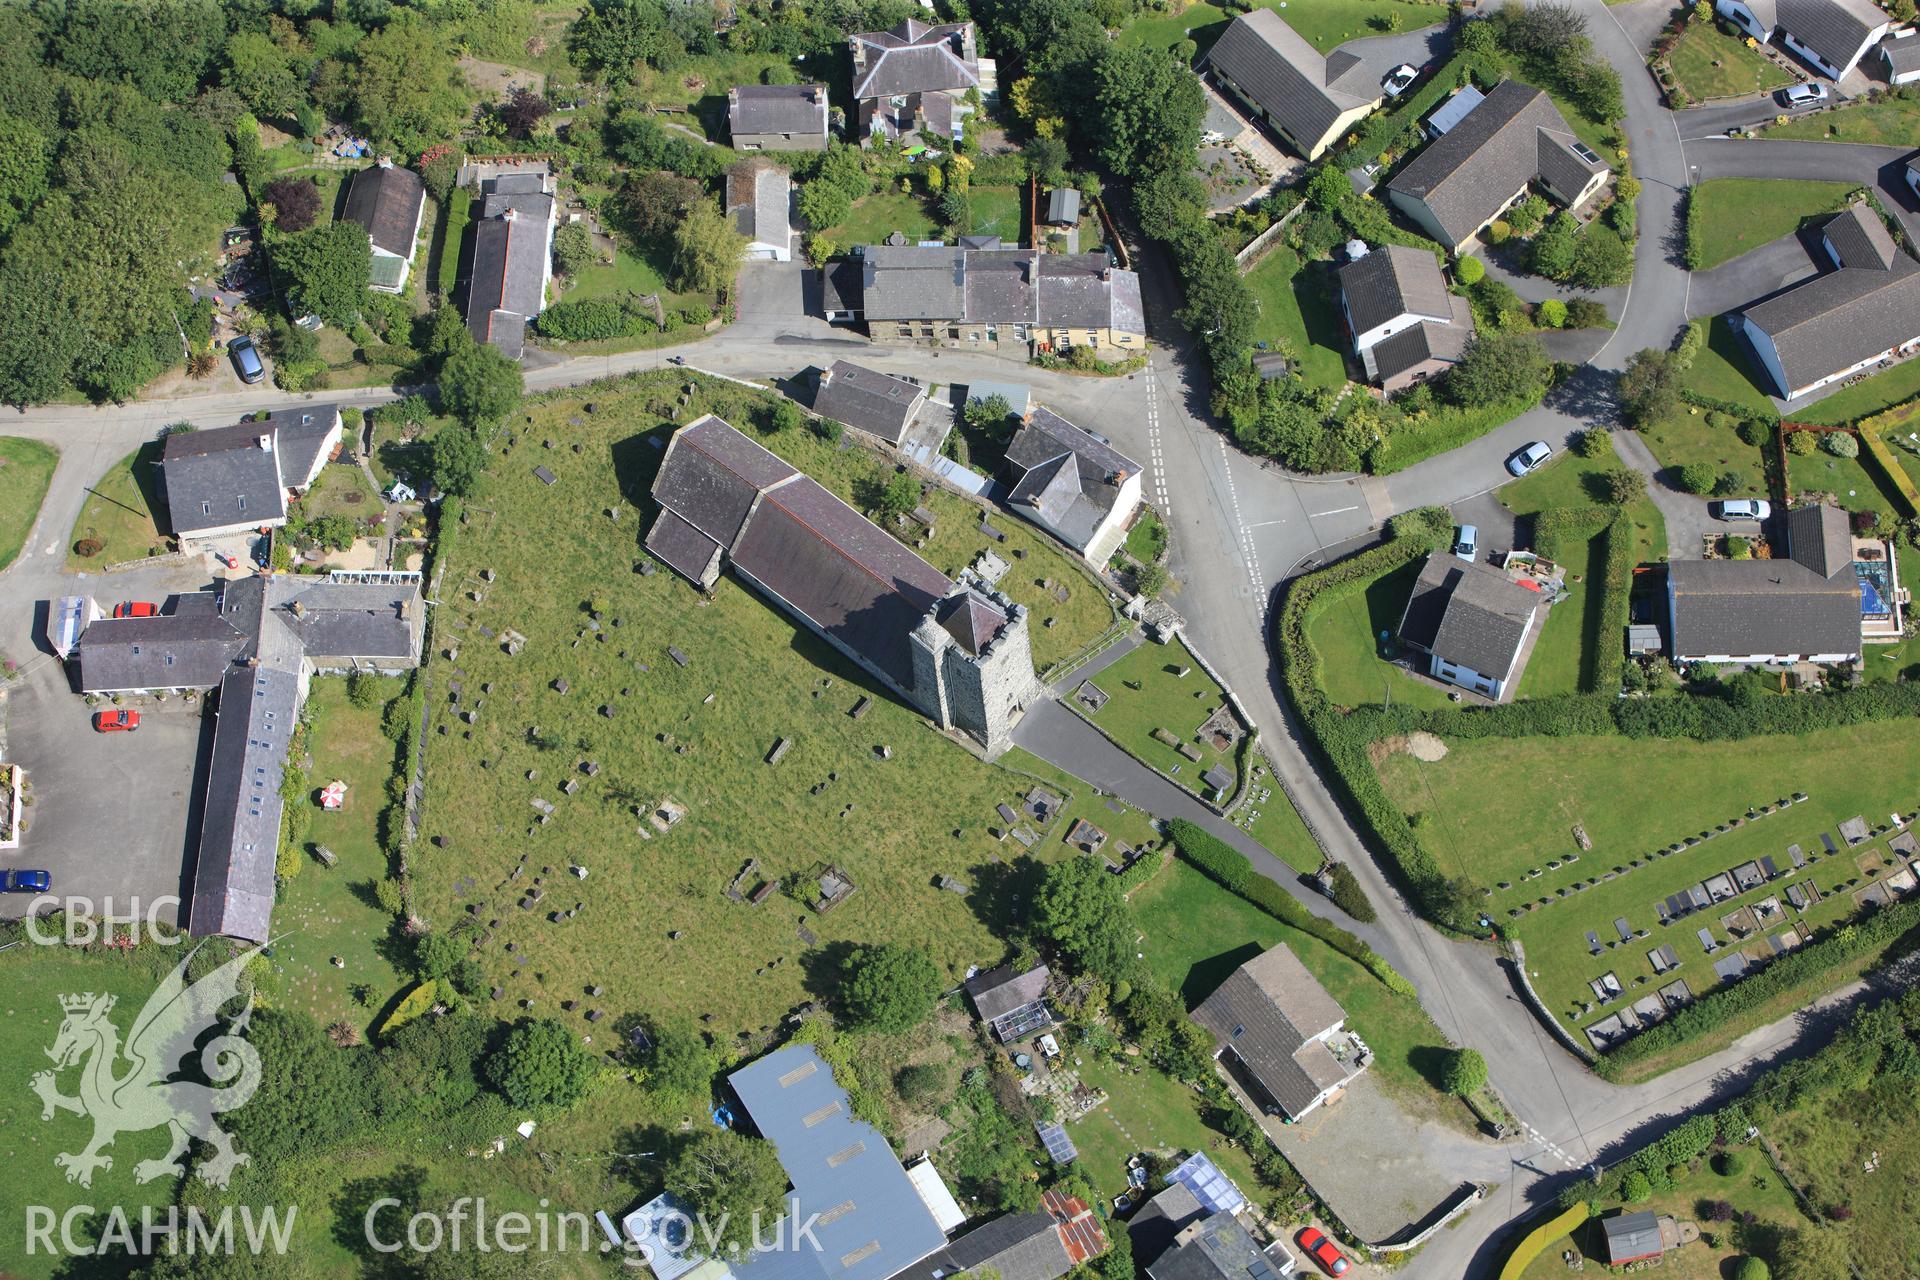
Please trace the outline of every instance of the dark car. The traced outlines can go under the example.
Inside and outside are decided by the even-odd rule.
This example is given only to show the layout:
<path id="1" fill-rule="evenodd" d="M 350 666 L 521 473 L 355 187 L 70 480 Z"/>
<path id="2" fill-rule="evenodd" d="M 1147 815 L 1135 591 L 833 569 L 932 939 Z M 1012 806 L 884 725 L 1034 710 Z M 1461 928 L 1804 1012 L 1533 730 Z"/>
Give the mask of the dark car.
<path id="1" fill-rule="evenodd" d="M 254 384 L 263 381 L 266 372 L 260 356 L 251 337 L 241 336 L 232 340 L 227 347 L 237 373 L 245 383 Z"/>
<path id="2" fill-rule="evenodd" d="M 48 891 L 50 887 L 50 874 L 43 870 L 0 870 L 0 893 L 40 893 Z"/>

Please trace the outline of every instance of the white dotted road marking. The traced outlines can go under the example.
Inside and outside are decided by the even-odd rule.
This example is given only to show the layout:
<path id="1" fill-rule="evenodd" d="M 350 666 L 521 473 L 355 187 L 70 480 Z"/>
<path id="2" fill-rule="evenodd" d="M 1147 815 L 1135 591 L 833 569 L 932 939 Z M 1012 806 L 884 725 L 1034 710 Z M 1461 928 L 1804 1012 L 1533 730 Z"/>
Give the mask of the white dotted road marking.
<path id="1" fill-rule="evenodd" d="M 1516 1120 L 1520 1127 L 1546 1151 L 1559 1160 L 1569 1169 L 1583 1168 L 1583 1162 L 1570 1155 L 1561 1147 L 1547 1138 L 1530 1124 L 1524 1120 Z"/>
<path id="2" fill-rule="evenodd" d="M 1159 391 L 1157 375 L 1150 360 L 1145 370 L 1148 394 L 1146 410 L 1146 419 L 1149 447 L 1149 459 L 1155 504 L 1163 518 L 1170 519 L 1172 512 L 1166 477 L 1159 422 Z"/>
<path id="3" fill-rule="evenodd" d="M 1223 437 L 1215 437 L 1221 453 L 1233 525 L 1240 530 L 1243 554 L 1254 596 L 1258 598 L 1264 588 L 1259 568 L 1257 552 L 1252 528 L 1242 521 L 1235 482 L 1232 469 L 1232 457 Z"/>

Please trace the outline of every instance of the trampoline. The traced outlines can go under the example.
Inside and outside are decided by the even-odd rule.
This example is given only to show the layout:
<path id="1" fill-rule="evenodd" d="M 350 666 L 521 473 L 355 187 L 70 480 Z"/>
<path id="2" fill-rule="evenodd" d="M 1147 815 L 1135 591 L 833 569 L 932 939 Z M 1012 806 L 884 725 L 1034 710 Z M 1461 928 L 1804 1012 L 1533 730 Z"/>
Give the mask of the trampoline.
<path id="1" fill-rule="evenodd" d="M 1888 562 L 1884 561 L 1865 561 L 1855 560 L 1854 567 L 1860 585 L 1862 617 L 1875 618 L 1886 618 L 1892 615 L 1892 589 Z"/>

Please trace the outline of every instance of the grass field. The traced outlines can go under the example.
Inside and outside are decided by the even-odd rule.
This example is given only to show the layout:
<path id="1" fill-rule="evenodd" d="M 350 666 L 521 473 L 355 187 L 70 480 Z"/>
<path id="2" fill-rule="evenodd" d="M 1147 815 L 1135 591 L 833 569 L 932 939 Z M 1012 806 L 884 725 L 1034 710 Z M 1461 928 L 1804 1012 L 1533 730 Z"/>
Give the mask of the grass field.
<path id="1" fill-rule="evenodd" d="M 82 952 L 24 942 L 0 954 L 0 977 L 8 992 L 0 1025 L 0 1057 L 14 1067 L 12 1087 L 0 1092 L 0 1149 L 8 1168 L 9 1197 L 17 1206 L 42 1205 L 61 1215 L 77 1205 L 121 1206 L 136 1224 L 141 1206 L 171 1203 L 177 1180 L 164 1178 L 138 1184 L 133 1173 L 138 1161 L 162 1157 L 169 1146 L 164 1128 L 119 1134 L 111 1149 L 112 1169 L 96 1172 L 90 1189 L 68 1182 L 54 1162 L 56 1154 L 81 1152 L 95 1128 L 89 1118 L 61 1110 L 43 1122 L 41 1100 L 28 1086 L 32 1073 L 51 1066 L 44 1052 L 52 1046 L 63 1019 L 60 996 L 90 992 L 112 995 L 118 1003 L 111 1017 L 124 1037 L 162 977 L 184 958 L 185 950 L 150 947 L 137 952 Z M 0 1214 L 0 1250 L 11 1274 L 34 1280 L 52 1277 L 67 1260 L 43 1251 L 27 1254 L 23 1211 Z M 79 1070 L 68 1068 L 55 1079 L 60 1092 L 72 1097 L 78 1090 Z M 108 1067 L 123 1076 L 129 1067 L 123 1058 Z"/>
<path id="2" fill-rule="evenodd" d="M 667 288 L 660 270 L 645 257 L 634 252 L 623 243 L 616 248 L 614 263 L 610 265 L 597 262 L 580 270 L 563 296 L 564 300 L 580 300 L 597 297 L 620 297 L 627 294 L 642 295 L 662 293 L 662 304 L 670 308 L 676 303 L 673 291 Z"/>
<path id="3" fill-rule="evenodd" d="M 429 778 L 423 833 L 447 837 L 446 849 L 416 845 L 415 885 L 423 914 L 443 925 L 479 902 L 481 918 L 500 921 L 481 961 L 508 1001 L 533 997 L 548 1011 L 590 982 L 610 989 L 610 1008 L 713 1015 L 709 1029 L 723 1045 L 772 1025 L 793 1006 L 833 988 L 838 951 L 851 943 L 906 936 L 927 942 L 947 973 L 999 961 L 1022 875 L 1007 865 L 1018 853 L 993 841 L 994 807 L 1029 790 L 1030 777 L 977 762 L 762 598 L 726 577 L 708 601 L 670 573 L 635 574 L 664 423 L 714 409 L 749 431 L 759 397 L 726 383 L 704 384 L 690 404 L 676 401 L 684 377 L 648 374 L 526 406 L 535 421 L 516 431 L 467 507 L 436 616 L 436 648 L 459 647 L 457 663 L 439 663 L 433 680 L 461 679 L 481 716 L 471 727 L 444 718 L 427 743 Z M 1036 578 L 1071 583 L 1073 608 L 1046 600 L 1062 624 L 1033 630 L 1040 659 L 1097 637 L 1112 618 L 1103 594 L 1058 551 L 1012 527 L 1003 546 L 1026 554 L 1002 586 L 1042 609 Z M 767 442 L 839 489 L 876 466 L 859 448 L 840 449 L 793 431 Z M 957 497 L 932 496 L 941 533 L 925 551 L 948 572 L 968 562 L 983 539 Z M 802 906 L 811 870 L 826 862 L 845 869 L 859 890 L 826 916 Z M 776 878 L 794 887 L 754 907 L 724 895 L 749 858 L 760 866 L 745 890 Z M 672 796 L 688 815 L 664 834 L 638 816 Z M 512 627 L 530 639 L 516 658 L 478 632 Z M 499 575 L 478 606 L 467 595 L 484 567 Z M 935 887 L 940 874 L 974 885 L 970 898 Z M 778 767 L 761 761 L 778 737 L 794 740 Z M 557 805 L 552 825 L 535 825 L 534 797 Z M 515 906 L 537 877 L 545 899 L 535 910 Z M 599 600 L 604 630 L 588 631 L 587 600 Z M 559 483 L 548 489 L 531 474 L 536 463 L 553 469 Z M 875 703 L 859 722 L 846 713 L 864 695 Z M 583 452 L 538 447 L 543 437 L 578 444 Z M 685 669 L 668 660 L 669 644 L 689 656 Z M 567 874 L 570 863 L 589 869 L 585 884 Z M 564 697 L 549 686 L 563 675 L 572 686 Z M 604 767 L 590 778 L 578 766 L 587 759 Z M 547 919 L 580 903 L 575 919 Z"/>
<path id="4" fill-rule="evenodd" d="M 1426 764 L 1396 753 L 1379 765 L 1382 782 L 1405 811 L 1419 815 L 1422 840 L 1448 875 L 1461 875 L 1488 891 L 1486 908 L 1527 944 L 1529 966 L 1549 1007 L 1564 1015 L 1591 998 L 1586 981 L 1613 970 L 1635 999 L 1635 980 L 1653 978 L 1644 952 L 1667 941 L 1682 955 L 1682 976 L 1696 994 L 1717 982 L 1693 932 L 1708 925 L 1723 944 L 1731 939 L 1718 918 L 1738 905 L 1731 900 L 1669 929 L 1659 927 L 1654 906 L 1668 895 L 1747 860 L 1771 855 L 1783 865 L 1791 842 L 1816 855 L 1825 853 L 1819 836 L 1856 814 L 1875 821 L 1920 802 L 1920 761 L 1904 748 L 1909 725 L 1888 722 L 1826 730 L 1796 738 L 1717 743 L 1576 738 L 1451 741 L 1445 760 Z M 1843 881 L 1867 876 L 1844 854 L 1800 873 L 1830 895 L 1805 918 L 1815 927 L 1852 913 Z M 1800 790 L 1809 800 L 1660 858 L 1654 852 L 1742 818 L 1749 807 L 1772 803 Z M 1586 931 L 1617 942 L 1616 917 L 1652 936 L 1589 957 Z M 1737 903 L 1753 903 L 1784 891 L 1776 882 L 1740 895 Z M 1646 778 L 1660 779 L 1660 804 L 1640 801 Z M 1611 873 L 1617 876 L 1577 892 L 1571 885 Z M 1577 824 L 1593 843 L 1582 853 L 1572 833 Z M 1515 918 L 1508 914 L 1529 901 L 1536 908 Z M 1776 915 L 1761 932 L 1774 932 L 1783 921 Z"/>
<path id="5" fill-rule="evenodd" d="M 158 513 L 164 510 L 164 499 L 159 483 L 160 442 L 152 440 L 118 462 L 93 485 L 67 540 L 67 566 L 72 571 L 96 570 L 105 565 L 156 553 L 164 548 L 157 524 Z M 73 545 L 85 537 L 101 542 L 102 551 L 91 559 L 73 554 Z"/>
<path id="6" fill-rule="evenodd" d="M 1013 748 L 997 762 L 1005 769 L 1030 776 L 1030 786 L 1036 783 L 1063 798 L 1058 817 L 1043 829 L 1049 843 L 1061 841 L 1077 819 L 1084 819 L 1105 831 L 1111 840 L 1139 848 L 1159 847 L 1165 842 L 1153 826 L 1154 816 L 1115 798 L 1103 796 L 1083 781 L 1020 748 Z M 1036 820 L 1026 823 L 1038 832 L 1043 828 Z"/>
<path id="7" fill-rule="evenodd" d="M 338 778 L 349 785 L 346 806 L 330 813 L 314 806 L 306 845 L 330 848 L 339 861 L 330 869 L 308 854 L 296 875 L 285 881 L 276 905 L 275 929 L 285 935 L 275 943 L 273 965 L 281 986 L 278 1002 L 310 1013 L 322 1026 L 345 1019 L 366 1034 L 408 978 L 411 943 L 396 935 L 394 918 L 377 905 L 373 885 L 388 874 L 387 857 L 378 844 L 378 815 L 386 803 L 385 784 L 393 769 L 393 746 L 380 730 L 383 703 L 365 711 L 350 704 L 343 676 L 314 679 L 305 713 L 311 725 L 307 747 L 314 761 L 309 777 L 313 791 Z M 399 680 L 389 680 L 382 692 L 397 696 L 402 689 Z"/>
<path id="8" fill-rule="evenodd" d="M 1697 394 L 1740 405 L 1757 414 L 1769 414 L 1772 410 L 1772 402 L 1763 387 L 1754 380 L 1752 359 L 1743 341 L 1734 334 L 1723 316 L 1716 316 L 1710 321 L 1707 343 L 1683 378 L 1684 385 Z"/>
<path id="9" fill-rule="evenodd" d="M 1839 1090 L 1800 1108 L 1767 1129 L 1767 1136 L 1778 1144 L 1785 1164 L 1816 1206 L 1846 1205 L 1852 1214 L 1831 1226 L 1845 1235 L 1855 1264 L 1869 1275 L 1904 1275 L 1920 1271 L 1920 1243 L 1908 1222 L 1898 1217 L 1899 1206 L 1909 1202 L 1916 1179 L 1920 1179 L 1920 1119 L 1913 1094 L 1900 1080 L 1884 1074 L 1856 1090 Z"/>
<path id="10" fill-rule="evenodd" d="M 895 231 L 901 232 L 910 243 L 937 236 L 940 229 L 927 210 L 926 203 L 920 196 L 891 190 L 862 197 L 856 201 L 847 219 L 823 232 L 842 247 L 881 243 Z"/>
<path id="11" fill-rule="evenodd" d="M 1684 405 L 1663 418 L 1640 429 L 1642 436 L 1665 470 L 1675 470 L 1690 463 L 1703 462 L 1713 467 L 1716 474 L 1731 472 L 1740 477 L 1740 493 L 1749 496 L 1763 496 L 1767 491 L 1762 453 L 1759 448 L 1745 444 L 1732 427 L 1716 427 L 1709 424 L 1706 411 Z"/>
<path id="12" fill-rule="evenodd" d="M 1143 937 L 1139 945 L 1148 966 L 1192 1007 L 1209 995 L 1239 964 L 1275 944 L 1284 942 L 1347 1012 L 1347 1024 L 1376 1051 L 1375 1073 L 1387 1091 L 1413 1114 L 1463 1126 L 1469 1121 L 1464 1107 L 1437 1092 L 1434 1077 L 1444 1059 L 1445 1040 L 1415 1000 L 1396 995 L 1358 965 L 1316 939 L 1285 926 L 1247 902 L 1225 891 L 1185 862 L 1177 861 L 1131 895 L 1130 903 Z"/>
<path id="13" fill-rule="evenodd" d="M 1790 119 L 1784 124 L 1766 128 L 1767 138 L 1825 140 L 1903 147 L 1910 147 L 1915 137 L 1920 135 L 1920 102 L 1888 94 L 1870 102 L 1864 102 L 1829 111 Z"/>
<path id="14" fill-rule="evenodd" d="M 34 524 L 58 460 L 58 450 L 41 442 L 15 437 L 0 437 L 0 570 L 4 570 L 17 558 Z"/>
<path id="15" fill-rule="evenodd" d="M 1710 269 L 1780 237 L 1794 233 L 1809 219 L 1839 210 L 1854 187 L 1845 183 L 1772 179 L 1723 178 L 1703 181 L 1690 189 L 1688 221 L 1699 220 L 1706 254 L 1699 269 Z M 1690 32 L 1707 24 L 1694 23 Z"/>
<path id="16" fill-rule="evenodd" d="M 1286 795 L 1270 773 L 1262 755 L 1255 753 L 1250 771 L 1250 783 L 1246 800 L 1233 811 L 1229 819 L 1253 836 L 1266 849 L 1303 874 L 1311 874 L 1319 869 L 1324 859 L 1323 851 Z"/>
<path id="17" fill-rule="evenodd" d="M 1713 21 L 1690 21 L 1668 58 L 1676 80 L 1692 98 L 1700 101 L 1749 95 L 1781 88 L 1793 83 L 1792 77 L 1758 52 L 1748 48 L 1744 42 L 1722 32 Z"/>
<path id="18" fill-rule="evenodd" d="M 1340 386 L 1347 380 L 1340 338 L 1325 262 L 1303 264 L 1292 250 L 1283 246 L 1273 249 L 1245 278 L 1259 304 L 1261 313 L 1253 337 L 1277 348 L 1284 344 L 1297 363 L 1300 375 L 1314 386 Z"/>
<path id="19" fill-rule="evenodd" d="M 1196 741 L 1198 728 L 1226 702 L 1224 691 L 1199 664 L 1180 638 L 1168 645 L 1144 643 L 1093 677 L 1095 683 L 1110 699 L 1091 719 L 1131 754 L 1198 794 L 1207 792 L 1200 776 L 1218 764 L 1235 774 L 1238 749 L 1222 753 L 1209 742 Z M 1162 729 L 1198 750 L 1200 760 L 1190 760 L 1152 735 Z"/>
<path id="20" fill-rule="evenodd" d="M 1387 34 L 1384 27 L 1374 25 L 1374 21 L 1398 17 L 1400 31 L 1411 31 L 1445 21 L 1445 7 L 1416 0 L 1311 0 L 1286 6 L 1282 15 L 1294 30 L 1324 54 L 1351 39 Z M 1121 35 L 1122 42 L 1170 48 L 1184 38 L 1193 38 L 1202 54 L 1221 36 L 1235 12 L 1204 0 L 1168 16 L 1144 17 L 1129 24 Z M 1256 7 L 1282 9 L 1281 0 L 1258 0 Z"/>

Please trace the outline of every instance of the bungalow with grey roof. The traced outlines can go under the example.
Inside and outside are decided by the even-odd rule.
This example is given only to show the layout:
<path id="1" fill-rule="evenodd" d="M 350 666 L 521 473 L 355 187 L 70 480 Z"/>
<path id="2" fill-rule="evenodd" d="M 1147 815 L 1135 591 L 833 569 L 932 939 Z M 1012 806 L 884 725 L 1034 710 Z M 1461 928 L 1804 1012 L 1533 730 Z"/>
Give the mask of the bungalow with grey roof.
<path id="1" fill-rule="evenodd" d="M 1578 208 L 1602 186 L 1611 169 L 1579 139 L 1543 90 L 1509 79 L 1498 85 L 1441 136 L 1430 142 L 1386 184 L 1389 200 L 1428 234 L 1455 253 L 1463 252 L 1476 235 L 1536 184 L 1564 207 Z"/>
<path id="2" fill-rule="evenodd" d="M 1338 50 L 1324 57 L 1269 8 L 1256 8 L 1235 18 L 1209 52 L 1205 63 L 1215 80 L 1269 125 L 1308 161 L 1317 160 L 1332 144 L 1380 105 L 1385 93 L 1373 72 L 1354 54 Z"/>
<path id="3" fill-rule="evenodd" d="M 1669 649 L 1675 660 L 1743 664 L 1858 661 L 1862 651 L 1861 585 L 1853 564 L 1852 541 L 1846 513 L 1835 507 L 1822 505 L 1797 508 L 1785 517 L 1787 555 L 1764 560 L 1674 560 L 1668 564 Z"/>
<path id="4" fill-rule="evenodd" d="M 1343 319 L 1370 381 L 1390 393 L 1445 371 L 1460 359 L 1473 333 L 1472 311 L 1466 299 L 1452 294 L 1432 252 L 1407 246 L 1389 245 L 1370 251 L 1343 266 L 1337 274 Z"/>
<path id="5" fill-rule="evenodd" d="M 733 147 L 742 152 L 771 151 L 825 150 L 828 140 L 829 105 L 826 86 L 820 84 L 796 85 L 740 85 L 728 90 L 728 120 Z"/>
<path id="6" fill-rule="evenodd" d="M 1007 502 L 1017 513 L 1048 530 L 1096 565 L 1104 565 L 1120 543 L 1142 500 L 1142 466 L 1104 441 L 1044 407 L 1036 407 L 1012 437 L 1005 454 L 1010 487 Z"/>
<path id="7" fill-rule="evenodd" d="M 1903 35 L 1883 40 L 1879 48 L 1888 80 L 1891 84 L 1902 85 L 1920 81 L 1920 32 L 1910 31 Z"/>
<path id="8" fill-rule="evenodd" d="M 1833 81 L 1843 78 L 1890 28 L 1892 17 L 1869 0 L 1716 0 L 1715 11 L 1763 44 L 1778 36 L 1782 44 Z"/>
<path id="9" fill-rule="evenodd" d="M 966 95 L 981 88 L 981 69 L 972 22 L 935 25 L 908 17 L 889 30 L 852 34 L 850 41 L 856 136 L 864 143 L 899 138 L 917 131 L 941 139 L 957 139 L 964 134 L 964 119 L 973 110 Z"/>
<path id="10" fill-rule="evenodd" d="M 1265 1112 L 1298 1120 L 1318 1108 L 1370 1065 L 1371 1053 L 1358 1038 L 1344 1031 L 1346 1013 L 1284 944 L 1278 944 L 1237 968 L 1192 1013 L 1193 1020 L 1215 1037 L 1218 1059 L 1255 1105 Z"/>
<path id="11" fill-rule="evenodd" d="M 1410 648 L 1427 655 L 1427 673 L 1434 678 L 1476 692 L 1496 701 L 1509 700 L 1520 679 L 1539 611 L 1545 603 L 1539 592 L 1487 564 L 1464 561 L 1449 554 L 1433 553 L 1423 563 L 1399 625 L 1399 638 Z"/>
<path id="12" fill-rule="evenodd" d="M 1730 327 L 1745 337 L 1774 394 L 1789 401 L 1813 394 L 1881 362 L 1920 350 L 1920 265 L 1898 246 L 1873 208 L 1862 201 L 1828 219 L 1822 227 L 1820 244 L 1835 269 L 1813 276 L 1729 316 Z"/>

